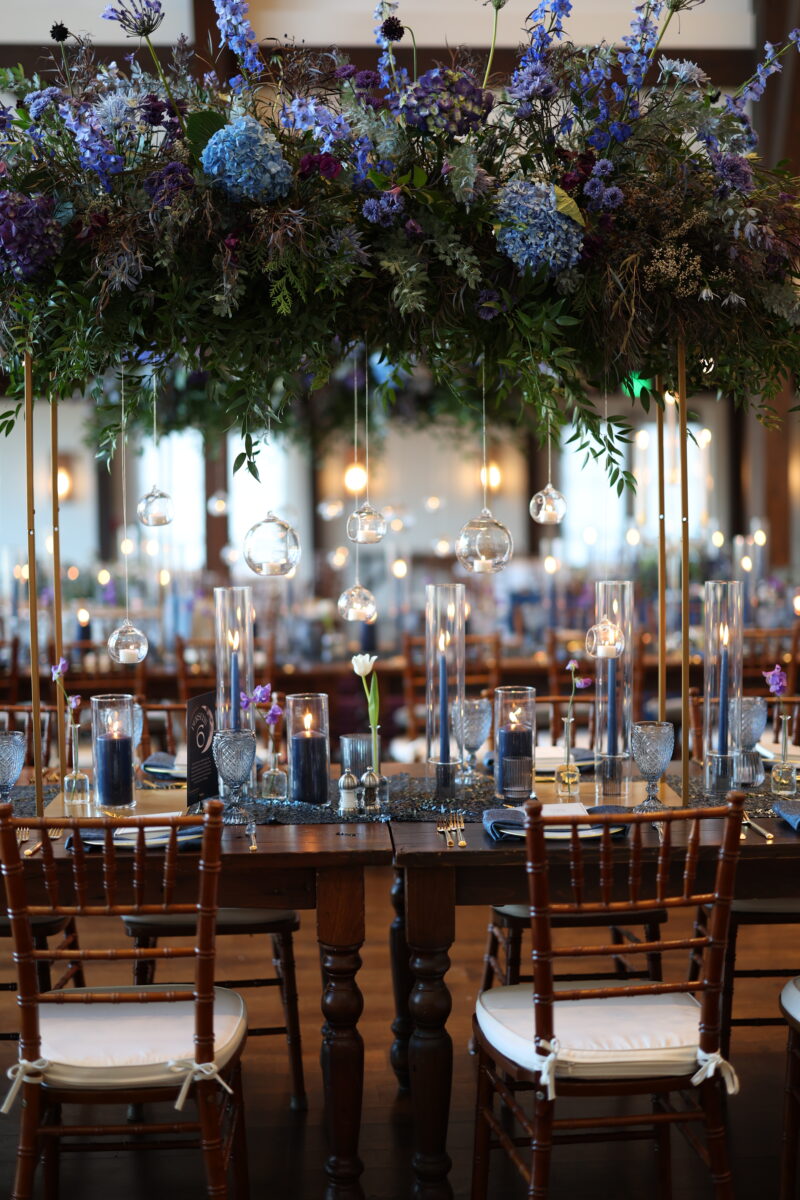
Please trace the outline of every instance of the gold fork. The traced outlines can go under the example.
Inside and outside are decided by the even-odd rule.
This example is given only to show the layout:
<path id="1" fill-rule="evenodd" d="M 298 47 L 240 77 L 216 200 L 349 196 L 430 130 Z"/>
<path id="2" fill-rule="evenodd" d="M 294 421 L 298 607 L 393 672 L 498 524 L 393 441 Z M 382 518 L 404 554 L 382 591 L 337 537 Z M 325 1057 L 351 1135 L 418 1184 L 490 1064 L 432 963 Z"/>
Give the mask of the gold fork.
<path id="1" fill-rule="evenodd" d="M 442 834 L 446 841 L 448 848 L 453 848 L 455 844 L 451 834 L 448 821 L 443 819 L 437 822 L 437 833 Z"/>
<path id="2" fill-rule="evenodd" d="M 58 841 L 63 835 L 63 828 L 53 828 L 47 830 L 48 838 L 52 841 Z M 30 857 L 36 854 L 42 847 L 44 841 L 39 841 L 32 847 L 24 851 L 24 857 Z"/>
<path id="3" fill-rule="evenodd" d="M 27 828 L 18 828 L 16 832 L 16 840 L 18 845 L 28 841 L 30 836 L 30 830 Z"/>
<path id="4" fill-rule="evenodd" d="M 458 846 L 464 849 L 467 845 L 464 832 L 465 824 L 464 816 L 463 812 L 459 811 L 455 814 L 454 822 L 455 830 L 458 834 Z"/>

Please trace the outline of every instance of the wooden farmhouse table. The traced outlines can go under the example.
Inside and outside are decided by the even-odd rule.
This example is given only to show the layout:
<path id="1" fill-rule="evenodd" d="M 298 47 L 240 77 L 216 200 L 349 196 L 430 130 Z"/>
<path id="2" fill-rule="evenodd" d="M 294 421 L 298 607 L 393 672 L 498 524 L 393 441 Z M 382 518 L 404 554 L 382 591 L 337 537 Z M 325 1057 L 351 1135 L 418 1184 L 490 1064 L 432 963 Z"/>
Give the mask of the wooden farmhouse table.
<path id="1" fill-rule="evenodd" d="M 364 869 L 368 866 L 386 866 L 393 860 L 388 826 L 382 823 L 352 824 L 258 825 L 257 851 L 252 852 L 242 826 L 227 826 L 223 833 L 223 867 L 220 878 L 219 906 L 315 910 L 323 978 L 321 1009 L 324 1018 L 321 1057 L 326 1117 L 330 1153 L 325 1165 L 325 1200 L 361 1200 L 363 1193 L 359 1180 L 363 1168 L 358 1152 L 363 1086 L 363 1042 L 357 1026 L 364 1002 L 356 980 L 365 930 Z M 186 811 L 185 791 L 138 790 L 136 809 L 125 816 Z M 185 903 L 197 898 L 197 853 L 181 851 L 174 900 Z M 97 903 L 103 903 L 101 854 L 88 857 L 97 891 Z M 55 856 L 66 878 L 72 866 L 64 840 L 54 844 Z M 66 816 L 60 794 L 47 808 L 47 817 Z M 160 878 L 162 855 L 152 854 L 152 886 Z"/>

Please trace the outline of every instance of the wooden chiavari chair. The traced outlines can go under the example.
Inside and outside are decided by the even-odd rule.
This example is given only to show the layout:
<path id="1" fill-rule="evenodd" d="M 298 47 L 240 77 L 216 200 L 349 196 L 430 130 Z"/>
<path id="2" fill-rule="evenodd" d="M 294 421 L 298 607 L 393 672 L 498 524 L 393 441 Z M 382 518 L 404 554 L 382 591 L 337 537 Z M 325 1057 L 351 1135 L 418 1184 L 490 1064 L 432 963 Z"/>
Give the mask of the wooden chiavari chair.
<path id="1" fill-rule="evenodd" d="M 0 701 L 10 704 L 17 704 L 19 697 L 19 638 L 16 634 L 9 638 L 0 639 Z"/>
<path id="2" fill-rule="evenodd" d="M 190 1094 L 199 1110 L 195 1120 L 170 1119 L 164 1126 L 164 1148 L 202 1147 L 209 1197 L 227 1197 L 226 1174 L 232 1160 L 236 1200 L 247 1200 L 248 1185 L 240 1059 L 246 1038 L 246 1012 L 241 996 L 214 986 L 215 930 L 221 851 L 221 802 L 211 801 L 206 808 L 198 867 L 198 892 L 195 903 L 176 903 L 179 831 L 198 823 L 195 817 L 156 818 L 32 819 L 24 821 L 42 842 L 42 854 L 22 865 L 11 806 L 0 806 L 0 854 L 19 972 L 20 1037 L 18 1062 L 6 1108 L 19 1091 L 22 1099 L 14 1200 L 30 1200 L 40 1151 L 49 1194 L 56 1194 L 59 1150 L 113 1149 L 130 1148 L 129 1138 L 155 1139 L 160 1126 L 143 1122 L 69 1125 L 61 1115 L 67 1105 L 131 1105 L 168 1100 L 180 1110 Z M 136 949 L 40 950 L 34 947 L 31 920 L 44 913 L 85 919 L 150 913 L 190 915 L 197 925 L 193 946 L 158 948 L 150 956 L 191 961 L 194 977 L 188 982 L 152 987 L 118 986 L 43 991 L 36 971 L 40 962 L 78 959 L 98 966 L 140 957 Z M 69 872 L 58 871 L 50 829 L 70 832 L 73 853 Z M 162 870 L 148 875 L 147 857 L 160 852 L 145 842 L 147 829 L 167 830 Z M 93 872 L 83 837 L 89 829 L 102 831 L 102 860 Z M 127 850 L 116 846 L 114 832 L 128 827 L 140 830 Z M 41 869 L 31 878 L 34 863 Z"/>
<path id="3" fill-rule="evenodd" d="M 796 1200 L 798 1159 L 800 1152 L 800 978 L 795 977 L 784 986 L 780 999 L 780 1009 L 784 1020 L 788 1024 L 780 1181 L 780 1200 Z"/>
<path id="4" fill-rule="evenodd" d="M 790 690 L 796 688 L 796 653 L 795 648 L 798 644 L 799 621 L 795 626 L 770 628 L 745 628 L 742 633 L 743 651 L 742 681 L 744 695 L 764 694 L 766 690 L 762 672 L 771 668 L 778 663 L 786 672 Z"/>
<path id="5" fill-rule="evenodd" d="M 32 709 L 29 704 L 8 705 L 0 703 L 0 730 L 20 731 L 25 734 L 26 749 L 25 756 L 25 767 L 32 767 L 34 763 L 34 726 Z M 56 764 L 58 745 L 58 710 L 56 705 L 42 704 L 40 708 L 40 732 L 43 767 L 48 768 Z M 66 758 L 65 769 L 72 769 L 72 742 L 69 736 L 66 740 Z M 80 705 L 75 714 L 79 722 L 83 705 Z"/>
<path id="6" fill-rule="evenodd" d="M 503 1147 L 528 1185 L 528 1195 L 543 1200 L 548 1195 L 552 1144 L 653 1137 L 659 1150 L 661 1195 L 670 1195 L 669 1131 L 673 1123 L 703 1122 L 706 1133 L 706 1151 L 717 1200 L 730 1200 L 733 1194 L 725 1140 L 721 1083 L 734 1092 L 738 1086 L 733 1070 L 720 1053 L 720 992 L 723 960 L 740 839 L 744 794 L 730 793 L 726 807 L 665 811 L 661 844 L 650 856 L 642 834 L 653 814 L 631 814 L 627 847 L 615 847 L 609 828 L 620 816 L 607 814 L 588 818 L 602 833 L 585 847 L 577 828 L 586 818 L 543 817 L 539 801 L 528 803 L 526 840 L 533 930 L 534 985 L 492 989 L 478 997 L 473 1031 L 480 1051 L 471 1200 L 486 1200 L 490 1150 Z M 694 980 L 599 987 L 555 985 L 554 967 L 559 958 L 607 955 L 613 947 L 552 944 L 554 919 L 602 915 L 611 924 L 620 910 L 638 913 L 642 921 L 659 906 L 677 912 L 710 906 L 709 933 L 663 939 L 631 948 L 641 954 L 691 951 L 702 956 L 701 976 Z M 555 1118 L 556 1095 L 583 1100 L 601 1096 L 652 1097 L 649 1112 Z M 570 899 L 551 901 L 546 828 L 555 824 L 573 829 L 562 849 L 570 856 Z M 713 888 L 701 890 L 696 885 L 703 826 L 722 819 L 723 829 Z M 514 1137 L 493 1110 L 496 1095 L 521 1128 L 521 1137 Z M 522 1109 L 517 1094 L 533 1093 L 532 1116 Z M 673 846 L 684 850 L 681 872 L 674 870 Z M 529 1146 L 528 1161 L 518 1150 Z"/>

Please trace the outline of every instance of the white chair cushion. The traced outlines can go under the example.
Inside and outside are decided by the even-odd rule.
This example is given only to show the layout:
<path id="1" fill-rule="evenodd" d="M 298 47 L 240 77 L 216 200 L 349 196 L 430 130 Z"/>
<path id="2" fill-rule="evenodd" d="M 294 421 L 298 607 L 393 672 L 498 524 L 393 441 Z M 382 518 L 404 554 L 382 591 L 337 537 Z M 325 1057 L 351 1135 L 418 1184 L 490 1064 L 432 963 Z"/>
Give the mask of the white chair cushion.
<path id="1" fill-rule="evenodd" d="M 557 1002 L 554 1006 L 554 1034 L 559 1044 L 555 1077 L 596 1078 L 621 1078 L 654 1077 L 692 1073 L 697 1067 L 700 1007 L 692 995 L 679 993 Z M 486 1039 L 498 1052 L 532 1072 L 539 1069 L 534 1048 L 534 1012 L 531 985 L 526 983 L 493 989 L 479 994 L 476 1007 L 477 1021 Z M 580 982 L 564 986 L 581 987 Z M 586 987 L 597 986 L 587 981 Z"/>
<path id="2" fill-rule="evenodd" d="M 787 1016 L 796 1022 L 800 1022 L 800 977 L 795 977 L 787 982 L 783 988 L 780 997 L 780 1003 Z"/>
<path id="3" fill-rule="evenodd" d="M 43 1074 L 45 1083 L 62 1088 L 115 1088 L 180 1085 L 182 1078 L 167 1067 L 170 1060 L 194 1060 L 194 1003 L 190 1001 L 170 1003 L 142 1003 L 44 1004 L 40 1006 L 41 1056 L 49 1064 Z M 246 1007 L 242 996 L 228 989 L 214 988 L 214 1006 L 215 1064 L 220 1070 L 228 1063 L 243 1043 L 247 1029 Z M 115 993 L 137 990 L 130 987 L 109 987 L 90 990 Z M 151 990 L 168 991 L 170 984 L 149 985 Z M 89 989 L 70 989 L 70 995 Z M 175 988 L 186 989 L 186 984 L 175 984 Z"/>

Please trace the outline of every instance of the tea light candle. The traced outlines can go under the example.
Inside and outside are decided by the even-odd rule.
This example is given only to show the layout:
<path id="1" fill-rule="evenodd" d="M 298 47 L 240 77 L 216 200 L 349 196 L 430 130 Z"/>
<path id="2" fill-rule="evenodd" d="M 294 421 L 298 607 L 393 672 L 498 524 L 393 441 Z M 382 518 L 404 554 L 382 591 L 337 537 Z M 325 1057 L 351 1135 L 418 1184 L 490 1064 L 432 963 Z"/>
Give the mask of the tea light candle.
<path id="1" fill-rule="evenodd" d="M 135 649 L 120 649 L 117 653 L 119 662 L 123 664 L 137 664 L 140 660 L 139 652 Z"/>

